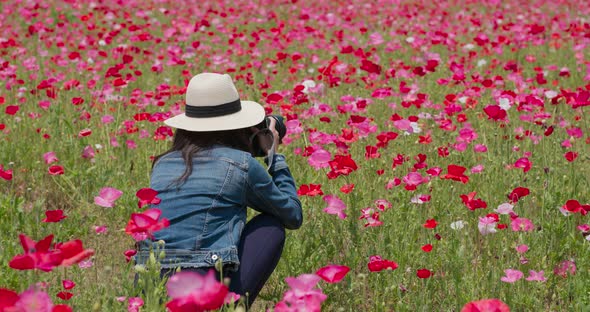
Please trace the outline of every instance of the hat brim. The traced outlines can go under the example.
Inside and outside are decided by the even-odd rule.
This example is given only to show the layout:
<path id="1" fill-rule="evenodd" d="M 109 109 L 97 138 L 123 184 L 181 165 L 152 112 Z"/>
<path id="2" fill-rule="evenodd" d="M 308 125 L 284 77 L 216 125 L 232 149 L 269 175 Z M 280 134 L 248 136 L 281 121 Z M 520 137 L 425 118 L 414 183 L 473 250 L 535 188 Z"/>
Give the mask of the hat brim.
<path id="1" fill-rule="evenodd" d="M 165 120 L 164 123 L 169 126 L 175 128 L 198 132 L 211 131 L 233 130 L 257 125 L 264 120 L 265 112 L 263 106 L 256 102 L 241 100 L 241 111 L 232 114 L 215 117 L 199 118 L 187 117 L 184 113 Z"/>

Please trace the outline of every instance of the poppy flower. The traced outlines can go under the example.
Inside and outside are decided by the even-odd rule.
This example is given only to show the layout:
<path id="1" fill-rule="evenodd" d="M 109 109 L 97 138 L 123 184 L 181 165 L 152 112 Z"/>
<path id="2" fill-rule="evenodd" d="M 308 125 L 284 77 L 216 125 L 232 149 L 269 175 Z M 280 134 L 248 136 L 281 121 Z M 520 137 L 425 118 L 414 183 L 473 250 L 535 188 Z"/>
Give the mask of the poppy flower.
<path id="1" fill-rule="evenodd" d="M 515 203 L 517 202 L 522 198 L 529 195 L 530 193 L 529 189 L 524 187 L 517 187 L 508 195 L 508 199 L 513 203 Z"/>
<path id="2" fill-rule="evenodd" d="M 375 255 L 370 257 L 368 265 L 368 268 L 370 272 L 378 272 L 386 269 L 393 270 L 397 269 L 399 265 L 395 262 L 390 260 L 384 259 L 381 258 L 381 256 Z"/>
<path id="3" fill-rule="evenodd" d="M 565 153 L 564 156 L 568 162 L 572 162 L 578 157 L 578 153 L 577 152 L 569 151 Z"/>
<path id="4" fill-rule="evenodd" d="M 347 266 L 343 265 L 329 265 L 319 269 L 316 273 L 319 276 L 324 280 L 329 283 L 337 283 L 341 281 L 351 269 Z"/>
<path id="5" fill-rule="evenodd" d="M 139 312 L 141 307 L 144 305 L 144 301 L 142 298 L 138 297 L 133 297 L 128 299 L 128 303 L 127 310 L 129 312 Z"/>
<path id="6" fill-rule="evenodd" d="M 165 218 L 158 220 L 160 218 L 161 212 L 159 209 L 151 208 L 153 209 L 148 209 L 141 213 L 132 213 L 129 221 L 125 229 L 125 232 L 133 237 L 136 241 L 140 241 L 149 238 L 153 238 L 153 233 L 169 226 L 169 221 Z"/>
<path id="7" fill-rule="evenodd" d="M 20 234 L 19 237 L 22 247 L 25 253 L 21 255 L 15 255 L 9 263 L 10 267 L 17 270 L 27 270 L 38 269 L 47 272 L 60 265 L 63 259 L 61 255 L 53 250 L 51 248 L 52 241 L 54 236 L 51 234 L 37 242 L 36 242 L 24 234 Z"/>
<path id="8" fill-rule="evenodd" d="M 285 280 L 290 288 L 284 295 L 283 300 L 276 304 L 274 311 L 277 312 L 285 312 L 292 311 L 294 307 L 299 307 L 301 311 L 321 311 L 321 303 L 326 300 L 327 296 L 323 293 L 321 289 L 317 288 L 317 284 L 321 278 L 315 274 L 302 274 L 297 277 L 287 277 Z"/>
<path id="9" fill-rule="evenodd" d="M 1 164 L 0 167 L 0 178 L 1 178 L 8 181 L 12 180 L 13 176 L 13 171 L 11 170 L 4 170 L 3 166 Z"/>
<path id="10" fill-rule="evenodd" d="M 114 202 L 121 196 L 122 196 L 123 192 L 115 188 L 109 187 L 105 187 L 100 190 L 99 196 L 94 197 L 94 203 L 99 206 L 108 208 L 112 208 L 114 206 Z"/>
<path id="11" fill-rule="evenodd" d="M 496 218 L 485 216 L 487 217 L 481 217 L 479 218 L 478 227 L 479 232 L 483 235 L 487 235 L 489 234 L 496 233 L 497 232 L 496 227 L 496 225 L 498 221 Z"/>
<path id="12" fill-rule="evenodd" d="M 475 197 L 477 193 L 476 192 L 472 192 L 466 195 L 464 194 L 460 195 L 460 197 L 467 208 L 472 211 L 476 209 L 482 209 L 487 208 L 487 203 L 480 198 L 475 199 Z"/>
<path id="13" fill-rule="evenodd" d="M 336 155 L 333 160 L 329 162 L 331 170 L 327 173 L 328 179 L 333 179 L 341 175 L 348 175 L 352 172 L 358 169 L 356 162 L 352 159 L 350 155 L 343 156 L 341 155 Z"/>
<path id="14" fill-rule="evenodd" d="M 345 219 L 347 216 L 345 212 L 343 211 L 347 208 L 346 207 L 345 203 L 339 198 L 335 195 L 327 195 L 323 197 L 323 200 L 327 203 L 327 207 L 323 209 L 323 211 L 329 214 L 337 215 L 340 219 Z"/>
<path id="15" fill-rule="evenodd" d="M 65 290 L 69 290 L 74 288 L 76 284 L 71 280 L 62 280 L 62 285 Z"/>
<path id="16" fill-rule="evenodd" d="M 64 168 L 61 166 L 58 165 L 54 165 L 49 167 L 48 171 L 50 175 L 60 175 L 64 174 Z"/>
<path id="17" fill-rule="evenodd" d="M 503 109 L 498 105 L 489 105 L 484 108 L 484 111 L 488 117 L 488 119 L 495 120 L 493 121 L 498 121 L 505 120 L 505 119 L 507 115 L 506 111 Z"/>
<path id="18" fill-rule="evenodd" d="M 228 287 L 216 280 L 214 270 L 210 270 L 205 276 L 198 273 L 186 271 L 175 274 L 169 279 L 166 285 L 167 291 L 172 300 L 165 305 L 171 312 L 190 311 L 200 311 L 215 310 L 219 308 L 224 304 L 224 300 L 228 292 Z"/>
<path id="19" fill-rule="evenodd" d="M 125 257 L 127 262 L 131 262 L 130 261 L 134 255 L 135 256 L 137 254 L 137 250 L 133 249 L 129 249 L 124 252 Z"/>
<path id="20" fill-rule="evenodd" d="M 461 312 L 510 312 L 510 307 L 499 299 L 483 299 L 481 300 L 473 301 L 466 304 L 461 310 Z"/>
<path id="21" fill-rule="evenodd" d="M 59 209 L 56 210 L 49 210 L 45 211 L 46 218 L 43 219 L 42 222 L 50 223 L 54 223 L 59 222 L 64 219 L 68 217 L 64 215 L 63 210 Z"/>
<path id="22" fill-rule="evenodd" d="M 505 276 L 501 277 L 501 281 L 508 283 L 513 283 L 521 279 L 524 275 L 521 271 L 512 269 L 506 269 L 505 272 Z"/>
<path id="23" fill-rule="evenodd" d="M 20 109 L 20 107 L 16 105 L 8 105 L 5 109 L 5 113 L 8 115 L 15 115 Z"/>
<path id="24" fill-rule="evenodd" d="M 65 291 L 62 291 L 57 294 L 57 297 L 65 301 L 69 300 L 73 297 L 73 293 Z"/>
<path id="25" fill-rule="evenodd" d="M 432 229 L 436 228 L 437 224 L 438 224 L 436 220 L 434 219 L 428 219 L 423 225 L 424 227 L 428 229 Z"/>
<path id="26" fill-rule="evenodd" d="M 574 261 L 572 260 L 565 260 L 556 265 L 554 269 L 554 274 L 560 276 L 566 279 L 568 275 L 575 275 L 576 271 L 576 265 Z"/>
<path id="27" fill-rule="evenodd" d="M 58 159 L 55 154 L 55 152 L 48 152 L 44 154 L 43 157 L 46 164 L 50 164 L 58 161 Z"/>
<path id="28" fill-rule="evenodd" d="M 308 196 L 312 197 L 314 196 L 323 195 L 324 194 L 322 190 L 321 189 L 321 184 L 310 184 L 308 185 L 304 184 L 299 187 L 299 188 L 297 192 L 297 195 L 302 196 Z"/>
<path id="29" fill-rule="evenodd" d="M 77 239 L 63 243 L 56 244 L 55 248 L 59 253 L 62 260 L 60 264 L 64 266 L 69 266 L 80 262 L 95 254 L 93 249 L 84 249 L 82 241 Z"/>
<path id="30" fill-rule="evenodd" d="M 146 205 L 150 204 L 154 205 L 158 205 L 161 201 L 161 199 L 157 197 L 156 197 L 158 193 L 157 191 L 150 188 L 142 188 L 136 192 L 136 196 L 139 198 L 138 207 L 139 208 L 141 208 Z"/>
<path id="31" fill-rule="evenodd" d="M 544 276 L 544 271 L 542 270 L 537 272 L 533 270 L 529 270 L 529 276 L 525 279 L 528 281 L 535 281 L 544 282 L 548 279 Z"/>
<path id="32" fill-rule="evenodd" d="M 431 277 L 432 273 L 430 270 L 426 269 L 418 269 L 416 273 L 417 277 L 421 279 L 425 279 Z"/>
<path id="33" fill-rule="evenodd" d="M 340 191 L 345 194 L 347 194 L 351 193 L 354 189 L 355 185 L 353 184 L 346 184 L 341 187 L 340 186 Z"/>
<path id="34" fill-rule="evenodd" d="M 19 294 L 14 291 L 8 289 L 2 288 L 0 288 L 0 311 L 5 311 L 6 308 L 10 308 L 14 306 L 19 299 L 20 299 Z"/>
<path id="35" fill-rule="evenodd" d="M 522 168 L 525 173 L 529 171 L 531 169 L 532 165 L 532 164 L 528 158 L 526 157 L 524 157 L 519 159 L 515 162 L 514 167 L 518 168 Z"/>
<path id="36" fill-rule="evenodd" d="M 448 165 L 447 169 L 448 173 L 442 176 L 441 175 L 441 179 L 450 179 L 452 180 L 461 182 L 465 184 L 469 181 L 469 177 L 463 174 L 466 170 L 466 168 L 458 165 L 450 164 L 452 165 Z"/>

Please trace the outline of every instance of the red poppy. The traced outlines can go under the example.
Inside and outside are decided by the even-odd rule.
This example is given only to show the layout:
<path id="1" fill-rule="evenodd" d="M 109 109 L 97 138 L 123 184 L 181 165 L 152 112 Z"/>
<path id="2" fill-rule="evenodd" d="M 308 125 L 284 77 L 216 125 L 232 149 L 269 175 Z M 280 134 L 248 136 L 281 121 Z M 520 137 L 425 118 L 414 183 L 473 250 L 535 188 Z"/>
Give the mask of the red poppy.
<path id="1" fill-rule="evenodd" d="M 65 304 L 59 304 L 54 306 L 51 312 L 71 312 L 74 310 L 71 307 Z"/>
<path id="2" fill-rule="evenodd" d="M 365 146 L 365 158 L 368 159 L 373 159 L 381 157 L 381 155 L 378 151 L 378 147 L 369 145 L 367 146 Z"/>
<path id="3" fill-rule="evenodd" d="M 300 186 L 297 192 L 298 196 L 308 196 L 312 197 L 315 196 L 322 195 L 324 194 L 322 190 L 321 189 L 321 184 L 313 184 L 305 185 L 305 184 Z"/>
<path id="4" fill-rule="evenodd" d="M 428 219 L 423 225 L 424 227 L 428 229 L 432 229 L 436 228 L 437 224 L 438 224 L 436 220 L 434 219 Z"/>
<path id="5" fill-rule="evenodd" d="M 448 173 L 442 176 L 441 175 L 441 179 L 450 179 L 452 180 L 461 182 L 465 184 L 469 181 L 469 177 L 463 174 L 466 170 L 466 168 L 458 165 L 457 165 L 452 164 L 447 167 Z"/>
<path id="6" fill-rule="evenodd" d="M 277 93 L 272 93 L 267 96 L 266 101 L 269 104 L 276 104 L 282 100 L 283 98 L 284 97 Z"/>
<path id="7" fill-rule="evenodd" d="M 577 152 L 569 151 L 565 153 L 564 156 L 568 162 L 572 162 L 578 157 L 578 153 Z"/>
<path id="8" fill-rule="evenodd" d="M 62 291 L 58 293 L 57 296 L 59 298 L 66 301 L 71 299 L 73 297 L 73 293 L 65 291 Z"/>
<path id="9" fill-rule="evenodd" d="M 530 193 L 529 189 L 524 187 L 517 187 L 508 195 L 508 199 L 512 202 L 516 203 L 517 202 L 522 198 L 529 195 Z"/>
<path id="10" fill-rule="evenodd" d="M 157 197 L 158 193 L 157 191 L 150 188 L 142 188 L 136 192 L 136 196 L 139 198 L 138 207 L 141 208 L 146 205 L 150 204 L 154 205 L 158 205 L 161 201 L 161 199 Z"/>
<path id="11" fill-rule="evenodd" d="M 133 249 L 129 249 L 124 252 L 125 257 L 127 262 L 131 262 L 130 261 L 134 255 L 135 256 L 137 254 L 137 250 Z"/>
<path id="12" fill-rule="evenodd" d="M 60 175 L 64 174 L 64 169 L 62 166 L 58 165 L 54 165 L 49 167 L 48 171 L 50 175 Z"/>
<path id="13" fill-rule="evenodd" d="M 425 279 L 431 277 L 432 274 L 430 270 L 426 269 L 418 269 L 416 274 L 418 278 Z"/>
<path id="14" fill-rule="evenodd" d="M 16 105 L 8 105 L 5 109 L 5 113 L 9 115 L 15 115 L 20 109 L 20 107 Z"/>
<path id="15" fill-rule="evenodd" d="M 145 210 L 143 213 L 132 213 L 129 221 L 125 229 L 125 233 L 132 235 L 136 241 L 143 240 L 149 238 L 153 238 L 153 233 L 169 226 L 169 221 L 165 218 L 158 220 L 161 215 L 161 210 L 153 208 Z"/>
<path id="16" fill-rule="evenodd" d="M 571 199 L 573 200 L 568 200 L 564 206 L 561 208 L 572 213 L 578 213 L 578 212 L 582 215 L 587 215 L 590 211 L 590 204 L 587 204 L 583 205 L 578 202 L 580 201 L 575 200 Z"/>
<path id="17" fill-rule="evenodd" d="M 11 290 L 3 288 L 0 288 L 0 311 L 7 311 L 6 307 L 7 308 L 10 308 L 14 306 L 19 300 L 20 299 L 19 294 Z"/>
<path id="18" fill-rule="evenodd" d="M 56 244 L 55 249 L 60 252 L 60 255 L 62 259 L 61 265 L 68 266 L 78 263 L 95 254 L 93 249 L 84 249 L 82 241 L 77 239 L 63 243 Z"/>
<path id="19" fill-rule="evenodd" d="M 4 170 L 3 166 L 1 164 L 0 167 L 0 178 L 1 178 L 8 181 L 12 180 L 13 176 L 13 171 L 11 170 Z"/>
<path id="20" fill-rule="evenodd" d="M 9 263 L 10 267 L 17 270 L 26 270 L 39 269 L 43 271 L 49 272 L 55 267 L 59 266 L 62 261 L 61 255 L 50 249 L 53 238 L 53 234 L 50 235 L 37 242 L 34 241 L 30 238 L 23 234 L 20 234 L 19 237 L 21 244 L 25 253 L 21 255 L 16 255 Z"/>
<path id="21" fill-rule="evenodd" d="M 86 137 L 91 135 L 92 134 L 92 130 L 87 128 L 85 129 L 83 129 L 79 131 L 78 136 L 79 137 Z"/>
<path id="22" fill-rule="evenodd" d="M 499 299 L 484 299 L 470 302 L 465 305 L 461 310 L 461 312 L 510 312 L 510 307 Z"/>
<path id="23" fill-rule="evenodd" d="M 503 109 L 498 105 L 489 105 L 484 108 L 484 112 L 488 115 L 488 119 L 491 119 L 495 121 L 503 120 L 506 118 L 507 114 L 505 110 Z"/>
<path id="24" fill-rule="evenodd" d="M 467 207 L 468 209 L 472 211 L 479 208 L 487 208 L 487 203 L 480 198 L 475 199 L 475 197 L 477 193 L 476 192 L 472 192 L 466 195 L 464 194 L 460 195 L 461 198 L 463 202 Z"/>
<path id="25" fill-rule="evenodd" d="M 344 184 L 340 189 L 341 192 L 347 194 L 351 193 L 354 189 L 355 185 L 353 184 Z"/>
<path id="26" fill-rule="evenodd" d="M 328 179 L 333 179 L 341 175 L 348 175 L 352 172 L 358 169 L 357 165 L 350 155 L 343 156 L 341 155 L 336 155 L 333 160 L 330 161 L 329 164 L 331 168 L 331 171 L 327 173 Z"/>
<path id="27" fill-rule="evenodd" d="M 42 222 L 50 223 L 54 223 L 59 222 L 64 219 L 68 217 L 63 214 L 63 210 L 59 209 L 55 210 L 49 210 L 45 211 L 46 216 L 47 217 L 43 219 Z"/>
<path id="28" fill-rule="evenodd" d="M 424 245 L 420 248 L 425 252 L 431 252 L 433 248 L 434 247 L 430 244 L 425 244 L 427 245 Z"/>
<path id="29" fill-rule="evenodd" d="M 377 255 L 370 257 L 370 262 L 369 260 L 368 267 L 369 271 L 374 272 L 378 272 L 387 269 L 394 270 L 398 268 L 398 264 L 395 262 L 390 260 L 384 259 Z"/>

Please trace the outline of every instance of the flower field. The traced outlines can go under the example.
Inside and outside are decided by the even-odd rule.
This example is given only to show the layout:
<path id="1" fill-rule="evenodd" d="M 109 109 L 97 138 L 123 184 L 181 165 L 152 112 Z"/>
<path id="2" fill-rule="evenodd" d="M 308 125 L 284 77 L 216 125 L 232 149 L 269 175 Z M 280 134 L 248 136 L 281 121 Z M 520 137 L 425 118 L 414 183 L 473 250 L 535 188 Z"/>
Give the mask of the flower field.
<path id="1" fill-rule="evenodd" d="M 314 1 L 282 0 L 190 1 L 138 0 L 54 1 L 0 1 L 0 307 L 3 311 L 194 311 L 215 309 L 244 311 L 243 301 L 209 276 L 180 275 L 169 281 L 158 279 L 158 250 L 147 267 L 136 267 L 132 261 L 135 243 L 169 224 L 159 216 L 157 192 L 148 188 L 152 158 L 168 149 L 174 131 L 161 121 L 184 111 L 184 88 L 191 77 L 202 72 L 229 73 L 243 98 L 264 104 L 267 113 L 286 117 L 287 134 L 281 147 L 296 181 L 304 213 L 303 227 L 288 233 L 281 261 L 250 311 L 590 311 L 590 155 L 590 2 L 566 0 L 410 1 L 390 0 Z"/>

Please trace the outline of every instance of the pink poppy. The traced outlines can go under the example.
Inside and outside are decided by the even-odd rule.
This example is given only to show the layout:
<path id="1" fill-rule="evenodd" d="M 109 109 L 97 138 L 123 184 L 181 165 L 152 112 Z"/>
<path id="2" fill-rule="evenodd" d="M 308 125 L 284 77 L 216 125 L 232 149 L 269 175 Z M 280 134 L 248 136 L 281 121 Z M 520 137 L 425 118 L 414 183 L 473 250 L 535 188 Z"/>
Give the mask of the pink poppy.
<path id="1" fill-rule="evenodd" d="M 44 154 L 43 157 L 46 164 L 50 164 L 58 161 L 58 159 L 55 154 L 55 152 L 48 152 Z"/>
<path id="2" fill-rule="evenodd" d="M 529 219 L 518 217 L 515 218 L 511 220 L 511 227 L 513 231 L 521 231 L 528 232 L 534 230 L 534 224 Z"/>
<path id="3" fill-rule="evenodd" d="M 347 266 L 341 265 L 329 265 L 319 269 L 316 273 L 319 276 L 324 280 L 329 283 L 337 283 L 341 281 L 351 269 Z"/>
<path id="4" fill-rule="evenodd" d="M 219 308 L 224 304 L 224 300 L 228 292 L 228 287 L 216 280 L 214 270 L 210 270 L 205 276 L 194 272 L 180 272 L 172 276 L 168 281 L 166 285 L 168 295 L 173 299 L 165 305 L 171 312 L 190 311 L 199 311 L 214 310 Z"/>
<path id="5" fill-rule="evenodd" d="M 108 208 L 112 208 L 114 206 L 114 202 L 121 196 L 122 196 L 123 192 L 115 188 L 109 187 L 105 187 L 100 190 L 99 196 L 94 197 L 94 203 L 99 206 Z"/>
<path id="6" fill-rule="evenodd" d="M 144 302 L 142 298 L 138 297 L 133 297 L 128 299 L 128 304 L 127 308 L 128 312 L 139 312 L 141 307 L 144 305 Z"/>
<path id="7" fill-rule="evenodd" d="M 510 307 L 499 299 L 483 299 L 481 300 L 473 301 L 466 304 L 461 310 L 461 312 L 510 312 Z"/>
<path id="8" fill-rule="evenodd" d="M 501 277 L 501 281 L 508 283 L 513 283 L 521 279 L 524 275 L 521 271 L 512 269 L 506 269 L 505 272 L 505 276 Z"/>
<path id="9" fill-rule="evenodd" d="M 345 212 L 343 211 L 347 208 L 346 207 L 345 203 L 335 195 L 327 195 L 323 197 L 323 200 L 327 203 L 327 207 L 323 209 L 323 211 L 329 214 L 337 215 L 340 219 L 345 219 L 347 216 Z"/>
<path id="10" fill-rule="evenodd" d="M 532 270 L 529 271 L 529 276 L 525 279 L 528 281 L 535 281 L 544 282 L 548 279 L 544 276 L 544 271 L 542 270 L 537 272 Z"/>

